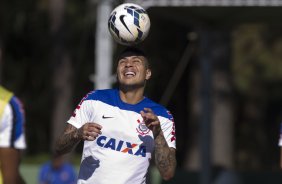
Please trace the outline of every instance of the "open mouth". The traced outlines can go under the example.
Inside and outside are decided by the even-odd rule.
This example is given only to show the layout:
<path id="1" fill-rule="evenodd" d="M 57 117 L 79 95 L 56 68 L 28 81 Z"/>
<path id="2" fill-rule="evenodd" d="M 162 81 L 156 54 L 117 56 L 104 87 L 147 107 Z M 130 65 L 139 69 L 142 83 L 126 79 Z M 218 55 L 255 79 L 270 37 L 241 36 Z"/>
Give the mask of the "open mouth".
<path id="1" fill-rule="evenodd" d="M 137 74 L 135 72 L 129 71 L 127 73 L 126 71 L 124 75 L 127 77 L 133 77 Z"/>

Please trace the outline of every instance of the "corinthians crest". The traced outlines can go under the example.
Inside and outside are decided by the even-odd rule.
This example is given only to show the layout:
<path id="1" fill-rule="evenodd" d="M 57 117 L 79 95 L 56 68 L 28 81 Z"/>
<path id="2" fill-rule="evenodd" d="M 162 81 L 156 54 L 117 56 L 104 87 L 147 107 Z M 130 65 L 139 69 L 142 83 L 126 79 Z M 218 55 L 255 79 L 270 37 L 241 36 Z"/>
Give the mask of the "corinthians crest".
<path id="1" fill-rule="evenodd" d="M 140 121 L 139 118 L 137 121 L 139 125 L 138 126 L 136 129 L 139 134 L 143 136 L 148 134 L 150 131 L 151 130 L 146 127 L 148 126 L 146 126 L 144 121 Z"/>

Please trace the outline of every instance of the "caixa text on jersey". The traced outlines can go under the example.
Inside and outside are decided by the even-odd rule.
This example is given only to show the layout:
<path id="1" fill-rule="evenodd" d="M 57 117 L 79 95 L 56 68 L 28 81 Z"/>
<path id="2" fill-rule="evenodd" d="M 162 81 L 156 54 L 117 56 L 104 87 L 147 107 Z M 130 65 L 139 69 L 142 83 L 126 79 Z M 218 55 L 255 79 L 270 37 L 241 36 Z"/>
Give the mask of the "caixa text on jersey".
<path id="1" fill-rule="evenodd" d="M 113 138 L 108 138 L 105 136 L 102 135 L 97 138 L 97 145 L 104 148 L 112 149 L 112 150 L 124 153 L 127 153 L 132 155 L 146 157 L 146 146 L 136 144 L 128 142 L 121 140 L 117 140 Z"/>

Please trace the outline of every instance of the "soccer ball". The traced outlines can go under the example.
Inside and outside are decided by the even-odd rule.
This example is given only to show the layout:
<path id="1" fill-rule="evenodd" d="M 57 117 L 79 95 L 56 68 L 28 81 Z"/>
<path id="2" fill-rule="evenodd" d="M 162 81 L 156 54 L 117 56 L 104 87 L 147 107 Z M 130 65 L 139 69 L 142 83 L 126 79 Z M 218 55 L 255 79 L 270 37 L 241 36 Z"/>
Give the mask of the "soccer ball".
<path id="1" fill-rule="evenodd" d="M 108 27 L 109 31 L 114 39 L 114 40 L 120 44 L 128 46 L 133 45 L 135 45 L 143 41 L 147 36 L 149 32 L 150 28 L 150 21 L 149 17 L 147 13 L 141 6 L 131 3 L 124 3 L 115 8 L 111 13 L 108 22 Z"/>

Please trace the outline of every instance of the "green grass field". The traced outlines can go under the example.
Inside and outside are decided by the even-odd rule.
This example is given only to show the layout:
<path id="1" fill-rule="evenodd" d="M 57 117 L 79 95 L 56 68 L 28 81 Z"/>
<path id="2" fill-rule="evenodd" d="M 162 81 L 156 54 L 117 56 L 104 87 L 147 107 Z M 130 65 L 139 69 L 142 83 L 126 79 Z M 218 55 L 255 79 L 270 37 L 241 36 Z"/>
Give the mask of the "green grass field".
<path id="1" fill-rule="evenodd" d="M 37 179 L 40 167 L 40 164 L 27 164 L 23 163 L 25 164 L 21 164 L 20 169 L 20 171 L 24 179 L 27 184 L 38 184 Z M 159 176 L 157 169 L 152 168 L 154 169 L 151 170 L 153 177 L 151 177 L 151 183 L 154 184 L 159 184 L 161 182 Z M 75 166 L 78 174 L 79 166 Z"/>
<path id="2" fill-rule="evenodd" d="M 24 156 L 22 160 L 22 162 L 20 166 L 20 171 L 24 179 L 27 184 L 38 184 L 37 180 L 39 171 L 41 165 L 50 159 L 50 155 L 46 154 L 48 153 L 45 153 L 36 155 L 30 156 Z M 71 163 L 75 166 L 78 174 L 79 165 L 80 161 L 80 155 L 72 155 L 70 161 L 71 159 Z"/>
<path id="3" fill-rule="evenodd" d="M 40 167 L 40 164 L 21 164 L 20 169 L 20 171 L 24 179 L 27 184 L 38 184 L 37 179 Z M 78 168 L 80 167 L 76 166 L 75 166 L 78 174 Z"/>
<path id="4" fill-rule="evenodd" d="M 39 165 L 32 165 L 22 164 L 20 168 L 20 171 L 24 179 L 27 184 L 37 184 L 37 178 L 39 170 Z"/>
<path id="5" fill-rule="evenodd" d="M 42 164 L 50 159 L 50 156 L 47 154 L 42 154 L 34 156 L 26 157 L 25 158 L 24 156 L 23 161 L 20 166 L 20 171 L 24 179 L 27 184 L 38 184 L 37 180 L 39 172 L 40 167 Z M 151 179 L 151 184 L 160 184 L 161 182 L 158 170 L 154 167 L 153 166 L 150 170 L 151 174 L 150 181 Z M 77 174 L 79 170 L 80 156 L 81 155 L 72 155 L 71 163 L 75 166 L 77 172 Z"/>

